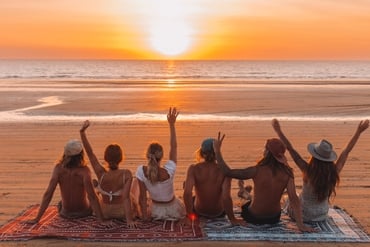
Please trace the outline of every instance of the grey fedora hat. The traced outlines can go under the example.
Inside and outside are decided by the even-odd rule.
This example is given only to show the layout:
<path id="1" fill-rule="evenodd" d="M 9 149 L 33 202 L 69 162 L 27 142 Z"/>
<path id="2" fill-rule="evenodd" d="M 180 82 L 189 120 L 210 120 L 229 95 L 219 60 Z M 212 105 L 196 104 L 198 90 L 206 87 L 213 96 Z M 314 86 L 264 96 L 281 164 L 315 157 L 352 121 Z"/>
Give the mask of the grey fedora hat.
<path id="1" fill-rule="evenodd" d="M 312 143 L 308 144 L 307 148 L 310 153 L 314 158 L 324 161 L 332 161 L 336 160 L 337 156 L 337 155 L 333 149 L 332 144 L 326 140 L 324 139 L 317 143 Z"/>

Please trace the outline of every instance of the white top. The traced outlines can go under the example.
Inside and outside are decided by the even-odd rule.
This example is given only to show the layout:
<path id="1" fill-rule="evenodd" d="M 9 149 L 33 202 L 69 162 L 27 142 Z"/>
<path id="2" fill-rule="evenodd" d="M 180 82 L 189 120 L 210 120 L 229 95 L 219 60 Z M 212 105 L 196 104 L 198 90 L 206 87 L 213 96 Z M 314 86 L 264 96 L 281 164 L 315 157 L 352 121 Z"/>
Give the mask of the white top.
<path id="1" fill-rule="evenodd" d="M 329 203 L 328 199 L 326 199 L 321 202 L 317 201 L 317 196 L 314 192 L 312 185 L 310 183 L 304 182 L 300 196 L 302 207 L 302 212 L 303 220 L 306 221 L 321 221 L 326 219 L 329 209 Z"/>
<path id="2" fill-rule="evenodd" d="M 151 199 L 161 202 L 167 202 L 173 199 L 174 195 L 174 189 L 173 182 L 176 169 L 176 164 L 174 161 L 170 160 L 162 167 L 167 171 L 169 175 L 169 179 L 166 180 L 161 182 L 160 181 L 153 184 L 146 178 L 144 173 L 143 166 L 144 165 L 140 165 L 137 169 L 136 174 L 137 179 L 138 179 L 144 183 L 150 195 Z"/>

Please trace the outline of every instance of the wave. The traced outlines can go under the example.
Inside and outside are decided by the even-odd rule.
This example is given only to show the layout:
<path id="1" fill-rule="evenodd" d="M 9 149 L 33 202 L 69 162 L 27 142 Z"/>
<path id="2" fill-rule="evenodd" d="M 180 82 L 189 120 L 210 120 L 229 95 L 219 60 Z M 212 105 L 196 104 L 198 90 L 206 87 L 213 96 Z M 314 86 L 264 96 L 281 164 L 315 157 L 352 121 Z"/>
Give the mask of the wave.
<path id="1" fill-rule="evenodd" d="M 154 75 L 145 76 L 141 75 L 133 76 L 118 75 L 114 76 L 106 75 L 102 76 L 92 75 L 51 75 L 47 76 L 43 75 L 0 75 L 0 80 L 13 79 L 26 79 L 33 80 L 37 79 L 46 80 L 56 80 L 60 79 L 75 80 L 109 80 L 132 81 L 137 81 L 141 80 L 146 81 L 150 80 L 155 81 L 177 80 L 182 81 L 247 81 L 245 82 L 254 81 L 292 81 L 296 82 L 305 81 L 333 81 L 337 82 L 346 81 L 363 81 L 370 82 L 370 76 L 368 77 L 352 75 L 344 76 L 345 75 L 332 76 L 304 75 L 296 76 L 278 75 L 270 76 L 256 75 L 234 76 L 219 75 L 215 76 L 193 75 L 187 76 L 181 75 L 177 76 L 159 75 L 160 76 Z"/>
<path id="2" fill-rule="evenodd" d="M 38 115 L 34 113 L 30 115 L 24 112 L 16 111 L 0 112 L 0 122 L 4 123 L 23 122 L 43 123 L 58 122 L 81 122 L 87 119 L 98 122 L 137 122 L 160 121 L 167 121 L 163 113 L 148 113 L 118 114 L 70 114 Z M 315 115 L 290 115 L 270 114 L 248 115 L 244 116 L 236 115 L 208 114 L 187 114 L 183 113 L 178 119 L 179 121 L 204 122 L 227 121 L 236 121 L 240 122 L 245 121 L 270 121 L 274 118 L 278 118 L 279 120 L 290 121 L 295 121 L 299 122 L 304 121 L 331 122 L 331 121 L 338 122 L 344 122 L 359 121 L 370 117 L 368 116 L 337 116 L 323 115 L 319 116 Z"/>

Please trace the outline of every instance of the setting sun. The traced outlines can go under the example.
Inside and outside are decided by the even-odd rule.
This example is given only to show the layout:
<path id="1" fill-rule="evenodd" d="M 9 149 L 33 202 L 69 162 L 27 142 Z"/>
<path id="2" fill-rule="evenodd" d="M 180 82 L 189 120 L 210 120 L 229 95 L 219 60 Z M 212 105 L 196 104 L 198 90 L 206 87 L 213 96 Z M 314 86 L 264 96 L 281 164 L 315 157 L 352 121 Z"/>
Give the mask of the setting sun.
<path id="1" fill-rule="evenodd" d="M 369 2 L 344 1 L 301 1 L 275 0 L 256 1 L 238 0 L 220 0 L 216 2 L 209 0 L 107 0 L 53 1 L 41 0 L 37 1 L 13 0 L 0 2 L 0 19 L 2 35 L 0 42 L 0 59 L 154 59 L 194 59 L 217 60 L 221 59 L 254 60 L 368 60 L 370 55 L 370 33 L 366 31 L 370 27 Z"/>
<path id="2" fill-rule="evenodd" d="M 157 51 L 164 55 L 172 56 L 174 55 L 178 55 L 186 51 L 190 44 L 189 29 L 185 23 L 162 23 L 152 28 L 150 36 L 150 41 L 153 48 Z"/>
<path id="3" fill-rule="evenodd" d="M 148 32 L 150 45 L 155 51 L 167 56 L 174 56 L 179 55 L 187 51 L 191 44 L 191 40 L 190 36 L 192 31 L 189 20 L 190 10 L 185 1 L 157 0 L 151 7 L 151 12 L 147 14 L 145 18 L 148 24 Z"/>

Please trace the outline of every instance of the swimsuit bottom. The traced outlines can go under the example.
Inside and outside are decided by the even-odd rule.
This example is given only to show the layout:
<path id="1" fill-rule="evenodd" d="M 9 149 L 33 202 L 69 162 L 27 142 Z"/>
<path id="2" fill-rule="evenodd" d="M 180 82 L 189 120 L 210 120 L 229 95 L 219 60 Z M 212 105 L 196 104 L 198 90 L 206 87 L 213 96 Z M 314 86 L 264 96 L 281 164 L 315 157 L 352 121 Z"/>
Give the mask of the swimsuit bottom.
<path id="1" fill-rule="evenodd" d="M 63 218 L 72 219 L 86 217 L 92 215 L 93 215 L 93 211 L 91 207 L 87 208 L 85 211 L 71 212 L 63 212 L 63 210 L 62 201 L 59 201 L 58 205 L 57 203 L 57 208 L 59 215 Z"/>
<path id="2" fill-rule="evenodd" d="M 249 206 L 251 203 L 251 201 L 248 202 L 242 206 L 242 211 L 241 215 L 244 220 L 249 223 L 256 224 L 275 224 L 279 222 L 280 220 L 281 212 L 275 215 L 267 217 L 258 217 L 252 214 L 249 210 Z"/>
<path id="3" fill-rule="evenodd" d="M 197 212 L 197 210 L 195 208 L 195 196 L 193 196 L 193 211 L 196 215 L 210 219 L 215 218 L 222 218 L 226 216 L 226 212 L 224 211 L 223 211 L 217 215 L 209 215 L 202 213 Z"/>

